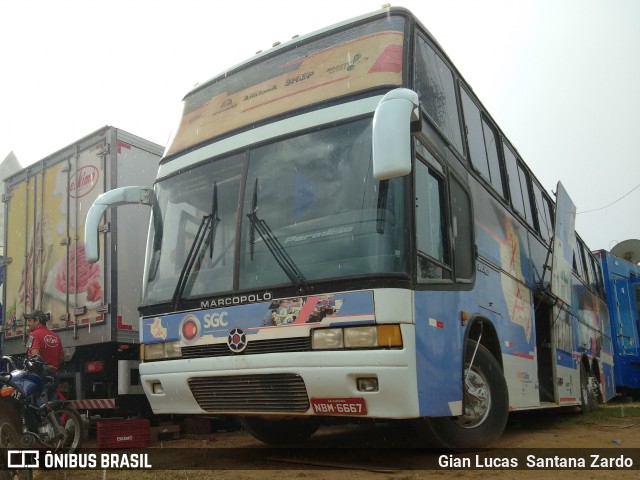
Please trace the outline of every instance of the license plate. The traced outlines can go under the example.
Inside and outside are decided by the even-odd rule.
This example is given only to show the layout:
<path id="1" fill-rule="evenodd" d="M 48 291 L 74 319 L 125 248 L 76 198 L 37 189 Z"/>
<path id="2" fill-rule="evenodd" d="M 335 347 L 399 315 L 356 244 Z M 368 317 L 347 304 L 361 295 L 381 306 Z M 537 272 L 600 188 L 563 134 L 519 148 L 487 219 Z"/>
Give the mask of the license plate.
<path id="1" fill-rule="evenodd" d="M 311 403 L 314 413 L 318 415 L 367 415 L 367 410 L 364 398 L 356 397 L 350 398 L 312 398 Z"/>

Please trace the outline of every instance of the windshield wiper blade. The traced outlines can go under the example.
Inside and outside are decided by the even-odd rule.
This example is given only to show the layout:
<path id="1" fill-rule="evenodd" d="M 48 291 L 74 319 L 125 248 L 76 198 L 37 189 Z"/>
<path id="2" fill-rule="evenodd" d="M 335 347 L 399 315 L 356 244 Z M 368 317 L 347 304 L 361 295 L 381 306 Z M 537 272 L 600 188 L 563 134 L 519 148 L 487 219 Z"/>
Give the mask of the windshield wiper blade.
<path id="1" fill-rule="evenodd" d="M 209 244 L 210 259 L 213 257 L 213 248 L 217 227 L 220 222 L 218 215 L 217 186 L 217 182 L 214 183 L 212 205 L 212 213 L 203 217 L 193 241 L 182 269 L 172 299 L 174 310 L 177 310 L 180 301 L 182 297 L 192 270 L 197 261 L 201 261 L 205 250 L 201 249 L 204 243 L 205 247 Z"/>
<path id="2" fill-rule="evenodd" d="M 251 224 L 250 237 L 251 257 L 253 260 L 253 246 L 255 242 L 255 236 L 254 232 L 256 231 L 267 247 L 269 251 L 280 267 L 287 276 L 296 287 L 302 287 L 306 292 L 308 289 L 308 285 L 304 276 L 286 250 L 275 236 L 266 222 L 257 216 L 257 191 L 258 179 L 255 180 L 252 202 L 252 210 L 247 216 Z"/>
<path id="3" fill-rule="evenodd" d="M 386 213 L 387 209 L 387 201 L 389 186 L 389 180 L 382 180 L 379 184 L 378 196 L 377 203 L 377 212 L 376 229 L 377 233 L 381 234 L 385 234 Z"/>
<path id="4" fill-rule="evenodd" d="M 213 257 L 213 251 L 215 239 L 215 235 L 217 227 L 220 222 L 220 218 L 218 216 L 218 203 L 217 182 L 214 182 L 214 188 L 213 190 L 211 215 L 212 219 L 212 225 L 210 230 L 209 241 L 209 256 L 211 260 Z"/>

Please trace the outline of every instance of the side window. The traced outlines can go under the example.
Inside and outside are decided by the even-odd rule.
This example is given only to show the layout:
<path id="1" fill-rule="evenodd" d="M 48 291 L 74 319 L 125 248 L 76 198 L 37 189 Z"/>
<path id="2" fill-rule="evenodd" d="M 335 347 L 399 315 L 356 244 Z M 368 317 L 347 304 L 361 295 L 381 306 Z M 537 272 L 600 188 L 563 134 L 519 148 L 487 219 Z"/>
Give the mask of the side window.
<path id="1" fill-rule="evenodd" d="M 512 204 L 515 210 L 531 222 L 531 206 L 528 187 L 527 174 L 522 168 L 511 149 L 503 142 L 508 181 Z"/>
<path id="2" fill-rule="evenodd" d="M 422 37 L 417 37 L 415 76 L 414 83 L 422 104 L 429 116 L 447 138 L 460 152 L 464 152 L 456 100 L 454 77 L 451 70 Z"/>
<path id="3" fill-rule="evenodd" d="M 537 182 L 533 182 L 533 188 L 538 231 L 546 242 L 549 243 L 553 235 L 553 224 L 551 214 L 551 205 L 548 199 L 544 194 L 541 186 Z"/>
<path id="4" fill-rule="evenodd" d="M 602 277 L 602 273 L 601 268 L 599 263 L 593 254 L 589 254 L 591 266 L 592 271 L 594 276 L 592 277 L 591 286 L 596 293 L 601 296 L 604 296 L 604 287 Z"/>
<path id="5" fill-rule="evenodd" d="M 456 281 L 469 281 L 472 279 L 474 272 L 473 226 L 471 216 L 471 204 L 470 199 L 467 193 L 456 179 L 451 177 L 450 181 L 451 211 L 451 217 L 454 251 L 454 260 Z"/>
<path id="6" fill-rule="evenodd" d="M 490 182 L 490 174 L 484 141 L 484 135 L 482 129 L 482 123 L 479 109 L 464 89 L 461 89 L 461 95 L 464 117 L 464 122 L 469 148 L 469 155 L 472 164 L 479 173 Z"/>
<path id="7" fill-rule="evenodd" d="M 464 115 L 465 129 L 469 146 L 469 154 L 472 164 L 500 195 L 504 197 L 504 193 L 502 181 L 502 176 L 498 154 L 496 140 L 496 135 L 493 129 L 482 116 L 480 110 L 476 104 L 465 90 L 461 89 L 461 96 Z"/>
<path id="8" fill-rule="evenodd" d="M 416 242 L 418 253 L 417 263 L 418 281 L 425 282 L 452 278 L 447 222 L 446 221 L 447 215 L 445 205 L 445 182 L 443 176 L 435 169 L 420 161 L 416 161 L 415 180 Z"/>
<path id="9" fill-rule="evenodd" d="M 485 145 L 491 177 L 491 183 L 495 190 L 504 198 L 505 197 L 502 168 L 501 167 L 498 151 L 497 135 L 492 127 L 491 127 L 484 118 L 482 121 Z"/>
<path id="10" fill-rule="evenodd" d="M 524 209 L 525 209 L 524 213 L 530 225 L 533 226 L 533 218 L 531 210 L 531 198 L 529 186 L 529 173 L 523 167 L 521 163 L 518 163 L 518 175 L 523 199 Z"/>
<path id="11" fill-rule="evenodd" d="M 579 277 L 586 281 L 583 262 L 582 263 L 581 247 L 578 239 L 577 238 L 574 246 L 573 257 L 573 269 Z"/>
<path id="12" fill-rule="evenodd" d="M 584 279 L 587 284 L 592 284 L 594 277 L 593 266 L 589 260 L 589 253 L 584 244 L 580 241 L 580 246 L 581 256 L 584 268 L 586 274 Z"/>

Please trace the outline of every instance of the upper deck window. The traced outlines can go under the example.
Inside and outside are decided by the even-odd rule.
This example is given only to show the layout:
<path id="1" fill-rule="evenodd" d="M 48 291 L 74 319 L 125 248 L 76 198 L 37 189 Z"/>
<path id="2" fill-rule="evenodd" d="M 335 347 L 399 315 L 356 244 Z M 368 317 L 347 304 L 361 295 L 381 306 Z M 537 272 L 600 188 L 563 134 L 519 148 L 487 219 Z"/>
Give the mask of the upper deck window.
<path id="1" fill-rule="evenodd" d="M 532 218 L 530 197 L 528 185 L 528 174 L 507 144 L 503 142 L 504 148 L 505 162 L 508 175 L 508 181 L 511 197 L 512 204 L 515 210 L 526 219 L 533 226 Z"/>
<path id="2" fill-rule="evenodd" d="M 459 152 L 464 152 L 456 100 L 455 85 L 452 72 L 442 59 L 422 37 L 417 37 L 415 60 L 415 89 L 419 95 L 423 107 L 448 140 L 452 143 Z"/>
<path id="3" fill-rule="evenodd" d="M 403 50 L 405 19 L 399 16 L 390 16 L 307 40 L 260 59 L 241 68 L 224 74 L 191 93 L 184 99 L 182 117 L 165 155 L 172 155 L 195 145 L 227 133 L 306 106 L 381 86 L 398 86 L 402 84 Z"/>
<path id="4" fill-rule="evenodd" d="M 473 165 L 487 181 L 489 181 L 495 190 L 504 198 L 504 193 L 502 175 L 496 140 L 497 136 L 492 127 L 482 115 L 478 107 L 466 90 L 461 89 L 461 96 L 468 142 L 470 159 Z"/>

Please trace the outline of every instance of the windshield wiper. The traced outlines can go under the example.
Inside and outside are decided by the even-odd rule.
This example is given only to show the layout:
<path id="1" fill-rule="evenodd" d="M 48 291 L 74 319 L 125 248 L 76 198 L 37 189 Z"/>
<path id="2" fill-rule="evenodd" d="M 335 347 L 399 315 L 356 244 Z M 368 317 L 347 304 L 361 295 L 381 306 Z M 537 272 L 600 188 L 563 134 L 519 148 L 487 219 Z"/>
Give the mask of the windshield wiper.
<path id="1" fill-rule="evenodd" d="M 251 227 L 249 234 L 251 260 L 253 259 L 255 239 L 255 232 L 257 232 L 280 267 L 287 276 L 296 287 L 301 287 L 308 292 L 308 285 L 304 276 L 286 250 L 275 236 L 266 222 L 257 216 L 257 192 L 258 180 L 256 177 L 252 199 L 251 212 L 247 214 Z"/>
<path id="2" fill-rule="evenodd" d="M 378 196 L 377 203 L 377 214 L 376 229 L 377 233 L 381 234 L 385 234 L 386 213 L 387 209 L 387 201 L 389 186 L 389 180 L 382 180 L 379 184 Z"/>
<path id="3" fill-rule="evenodd" d="M 209 252 L 210 258 L 213 258 L 213 249 L 217 227 L 220 222 L 218 215 L 218 206 L 217 181 L 213 189 L 211 214 L 203 216 L 202 220 L 197 231 L 180 274 L 172 300 L 174 310 L 177 310 L 178 306 L 188 282 L 192 270 L 196 262 L 200 263 L 206 250 L 202 248 L 203 244 L 209 247 Z"/>

